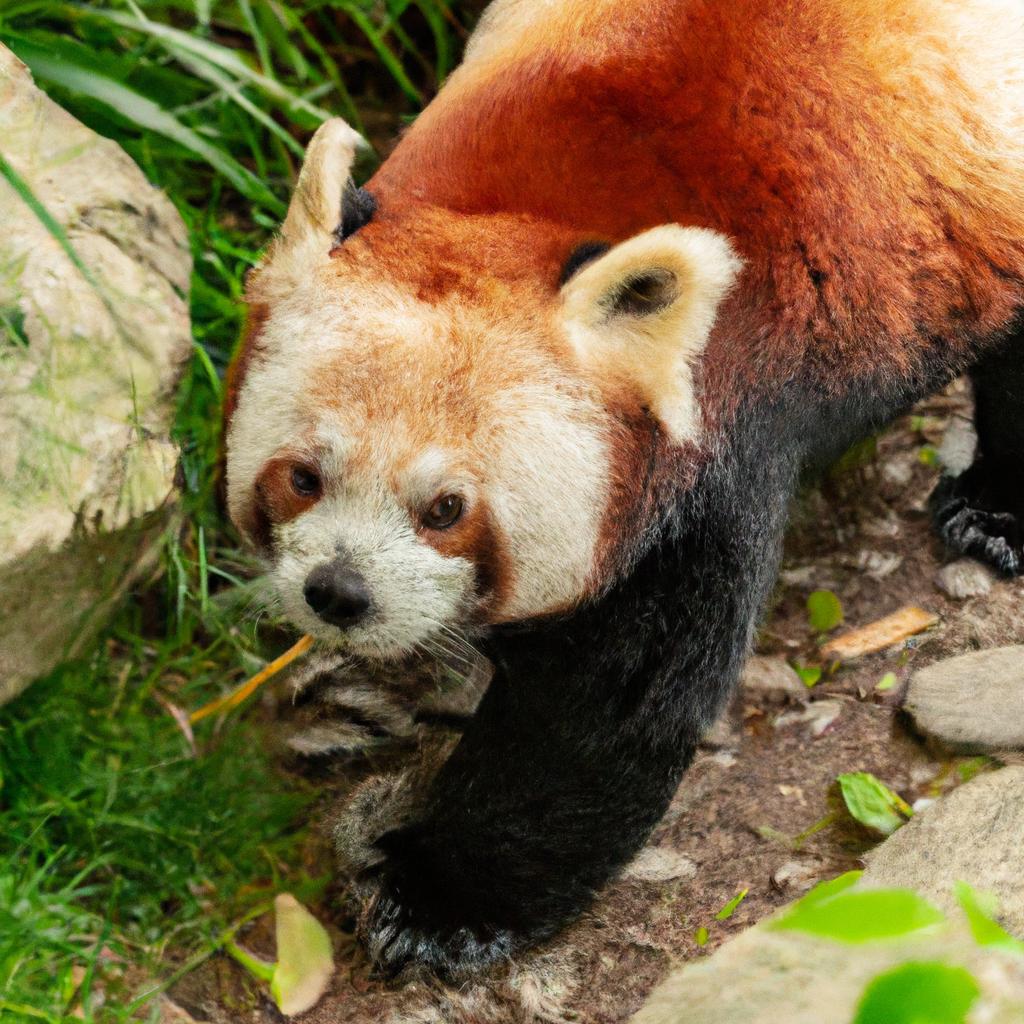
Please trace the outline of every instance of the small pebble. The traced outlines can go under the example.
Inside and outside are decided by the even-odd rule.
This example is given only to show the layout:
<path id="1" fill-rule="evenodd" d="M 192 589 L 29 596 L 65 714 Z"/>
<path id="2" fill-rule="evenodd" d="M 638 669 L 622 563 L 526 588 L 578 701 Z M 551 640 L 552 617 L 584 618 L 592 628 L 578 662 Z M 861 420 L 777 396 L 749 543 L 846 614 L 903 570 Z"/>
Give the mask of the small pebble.
<path id="1" fill-rule="evenodd" d="M 741 679 L 741 686 L 746 694 L 774 699 L 802 701 L 807 698 L 808 690 L 793 668 L 781 658 L 761 656 L 754 656 L 749 659 L 744 669 Z"/>
<path id="2" fill-rule="evenodd" d="M 822 876 L 823 866 L 819 861 L 802 861 L 792 860 L 784 863 L 772 874 L 771 879 L 773 885 L 779 890 L 784 892 L 797 893 L 805 892 L 812 888 Z"/>
<path id="3" fill-rule="evenodd" d="M 937 572 L 935 582 L 939 589 L 952 599 L 961 600 L 988 594 L 995 581 L 995 575 L 988 567 L 970 558 L 964 558 L 948 564 Z"/>

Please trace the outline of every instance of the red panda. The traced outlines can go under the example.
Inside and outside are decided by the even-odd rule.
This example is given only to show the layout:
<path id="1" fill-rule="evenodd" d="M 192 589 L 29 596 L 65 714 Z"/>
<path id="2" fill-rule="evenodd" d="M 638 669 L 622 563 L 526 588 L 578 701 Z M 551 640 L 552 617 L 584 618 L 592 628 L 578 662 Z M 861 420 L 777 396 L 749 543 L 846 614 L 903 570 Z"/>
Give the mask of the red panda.
<path id="1" fill-rule="evenodd" d="M 282 607 L 298 627 L 368 659 L 397 659 L 471 637 L 494 661 L 494 680 L 415 821 L 381 837 L 376 895 L 364 931 L 373 957 L 388 970 L 414 961 L 454 975 L 554 932 L 636 851 L 658 819 L 737 676 L 776 572 L 789 501 L 802 471 L 823 463 L 968 368 L 977 392 L 978 459 L 963 476 L 943 480 L 931 505 L 946 546 L 1017 574 L 1024 565 L 1024 347 L 1024 13 L 1016 0 L 499 0 L 487 10 L 458 70 L 362 190 L 348 180 L 357 138 L 341 121 L 325 123 L 312 141 L 284 226 L 249 284 L 250 328 L 228 382 L 228 507 L 238 526 L 266 551 Z"/>

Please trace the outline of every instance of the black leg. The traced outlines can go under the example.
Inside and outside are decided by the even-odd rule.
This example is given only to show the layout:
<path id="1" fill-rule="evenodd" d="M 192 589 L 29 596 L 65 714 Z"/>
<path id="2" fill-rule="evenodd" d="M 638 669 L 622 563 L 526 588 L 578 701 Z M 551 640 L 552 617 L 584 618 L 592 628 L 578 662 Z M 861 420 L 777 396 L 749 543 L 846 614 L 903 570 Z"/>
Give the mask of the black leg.
<path id="1" fill-rule="evenodd" d="M 936 529 L 950 551 L 979 559 L 1006 575 L 1024 573 L 1024 336 L 1016 335 L 996 351 L 986 356 L 971 372 L 976 398 L 977 455 L 972 466 L 958 477 L 944 477 L 931 497 L 931 507 Z"/>
<path id="2" fill-rule="evenodd" d="M 774 577 L 794 472 L 793 460 L 768 443 L 773 432 L 750 429 L 751 443 L 734 443 L 732 453 L 718 456 L 699 482 L 664 519 L 661 538 L 609 594 L 565 618 L 511 629 L 492 638 L 496 675 L 466 733 L 436 779 L 424 813 L 413 824 L 386 834 L 378 843 L 384 854 L 364 933 L 372 955 L 383 969 L 394 972 L 415 961 L 449 977 L 500 958 L 518 947 L 551 934 L 586 905 L 594 893 L 636 852 L 667 806 L 702 733 L 718 713 L 740 669 L 758 615 Z"/>

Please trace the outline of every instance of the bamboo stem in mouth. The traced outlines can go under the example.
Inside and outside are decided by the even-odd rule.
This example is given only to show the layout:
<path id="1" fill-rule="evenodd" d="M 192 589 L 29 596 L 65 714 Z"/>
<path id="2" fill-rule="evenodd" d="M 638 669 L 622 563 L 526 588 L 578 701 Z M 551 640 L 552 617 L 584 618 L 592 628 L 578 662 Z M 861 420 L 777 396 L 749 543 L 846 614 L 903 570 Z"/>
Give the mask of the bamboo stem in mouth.
<path id="1" fill-rule="evenodd" d="M 203 706 L 190 714 L 189 721 L 194 724 L 211 715 L 221 711 L 229 711 L 241 704 L 262 685 L 308 651 L 314 643 L 313 637 L 307 634 L 286 651 L 269 663 L 257 673 L 233 691 Z"/>

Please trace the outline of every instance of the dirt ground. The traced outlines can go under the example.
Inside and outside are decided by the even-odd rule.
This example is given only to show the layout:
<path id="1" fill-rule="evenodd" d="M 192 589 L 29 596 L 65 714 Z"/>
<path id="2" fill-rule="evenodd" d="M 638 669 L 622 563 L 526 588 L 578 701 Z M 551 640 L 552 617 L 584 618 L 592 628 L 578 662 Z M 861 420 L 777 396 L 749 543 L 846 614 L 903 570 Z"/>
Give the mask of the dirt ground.
<path id="1" fill-rule="evenodd" d="M 740 693 L 698 757 L 651 842 L 641 861 L 605 892 L 585 917 L 548 945 L 487 977 L 452 990 L 425 979 L 387 983 L 376 979 L 352 934 L 353 920 L 342 879 L 315 912 L 333 928 L 339 968 L 330 994 L 303 1019 L 311 1024 L 484 1023 L 544 1020 L 607 1024 L 627 1020 L 655 984 L 679 961 L 706 956 L 724 941 L 792 899 L 818 880 L 858 866 L 860 854 L 877 841 L 839 812 L 834 781 L 841 772 L 869 770 L 912 803 L 938 795 L 982 766 L 978 759 L 952 758 L 915 737 L 899 708 L 902 685 L 913 670 L 944 656 L 1024 640 L 1024 580 L 996 582 L 988 596 L 952 601 L 934 583 L 944 555 L 930 530 L 924 503 L 938 475 L 934 454 L 950 421 L 969 417 L 969 397 L 961 384 L 927 403 L 880 438 L 874 454 L 804 495 L 794 515 L 782 577 L 758 642 L 758 651 L 804 665 L 817 663 L 820 640 L 809 630 L 805 602 L 811 590 L 832 589 L 842 600 L 846 628 L 861 626 L 911 603 L 940 616 L 938 627 L 898 647 L 841 667 L 807 692 L 805 701 L 774 703 Z M 171 995 L 198 1020 L 271 1022 L 281 1016 L 232 961 L 219 957 L 184 979 Z M 298 770 L 317 772 L 324 785 L 323 821 L 331 820 L 344 793 L 380 759 L 350 767 L 319 759 Z M 269 953 L 269 921 L 260 921 L 241 941 Z M 326 841 L 310 846 L 311 869 L 323 872 L 332 860 Z M 719 911 L 743 890 L 746 896 L 727 920 L 715 920 Z M 876 684 L 890 671 L 900 680 L 893 689 L 877 692 Z"/>

